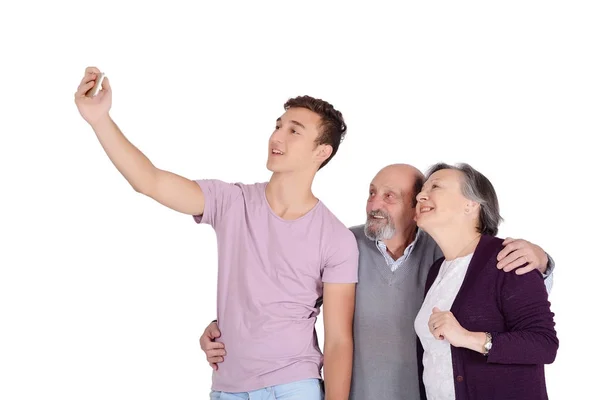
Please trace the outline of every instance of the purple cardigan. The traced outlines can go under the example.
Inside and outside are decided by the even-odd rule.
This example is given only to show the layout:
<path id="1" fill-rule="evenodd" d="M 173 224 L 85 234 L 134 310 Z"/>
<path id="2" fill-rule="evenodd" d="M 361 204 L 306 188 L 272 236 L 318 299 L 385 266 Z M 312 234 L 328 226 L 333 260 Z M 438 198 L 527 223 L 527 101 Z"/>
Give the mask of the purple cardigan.
<path id="1" fill-rule="evenodd" d="M 545 382 L 544 365 L 552 363 L 556 356 L 559 343 L 547 293 L 541 273 L 535 271 L 522 275 L 496 269 L 497 256 L 503 247 L 503 240 L 483 234 L 470 262 L 462 285 L 450 310 L 461 325 L 469 331 L 486 332 L 492 333 L 492 348 L 487 356 L 469 349 L 451 346 L 451 350 L 456 400 L 527 400 L 548 399 Z M 437 276 L 444 258 L 434 262 L 427 279 L 425 294 L 429 289 Z M 426 399 L 422 378 L 422 362 L 423 348 L 417 339 L 420 364 L 419 376 L 421 387 L 421 398 Z"/>

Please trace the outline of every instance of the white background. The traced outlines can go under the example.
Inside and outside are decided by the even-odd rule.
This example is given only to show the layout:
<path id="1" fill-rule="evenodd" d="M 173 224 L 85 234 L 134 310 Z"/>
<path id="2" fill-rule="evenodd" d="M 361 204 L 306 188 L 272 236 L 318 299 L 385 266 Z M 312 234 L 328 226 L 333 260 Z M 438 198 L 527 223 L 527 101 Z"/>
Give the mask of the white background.
<path id="1" fill-rule="evenodd" d="M 561 342 L 557 360 L 546 369 L 550 398 L 596 397 L 598 352 L 597 321 L 598 262 L 595 258 L 598 184 L 597 147 L 600 78 L 598 8 L 595 3 L 578 1 L 428 2 L 400 6 L 372 1 L 352 5 L 347 2 L 170 2 L 103 2 L 20 1 L 0 7 L 0 134 L 1 192 L 0 223 L 0 399 L 208 399 L 211 371 L 199 349 L 198 337 L 215 314 L 216 244 L 213 231 L 134 192 L 105 156 L 90 127 L 79 117 L 72 96 L 88 64 L 106 71 L 114 89 L 112 116 L 125 133 L 157 166 L 193 178 L 213 178 L 250 183 L 269 179 L 265 166 L 268 138 L 287 98 L 307 94 L 328 100 L 344 113 L 350 130 L 335 159 L 318 174 L 313 190 L 348 226 L 362 223 L 369 181 L 381 167 L 394 162 L 412 163 L 423 170 L 435 162 L 469 162 L 492 180 L 499 194 L 504 223 L 499 235 L 525 238 L 544 247 L 558 264 L 551 299 Z"/>

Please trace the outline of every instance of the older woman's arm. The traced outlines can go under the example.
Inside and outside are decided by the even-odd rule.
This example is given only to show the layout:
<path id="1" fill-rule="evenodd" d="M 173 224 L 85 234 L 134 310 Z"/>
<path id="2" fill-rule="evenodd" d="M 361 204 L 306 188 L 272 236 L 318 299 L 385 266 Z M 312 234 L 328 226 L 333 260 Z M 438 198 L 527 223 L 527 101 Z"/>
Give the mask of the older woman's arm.
<path id="1" fill-rule="evenodd" d="M 554 314 L 550 309 L 547 292 L 540 272 L 534 271 L 523 275 L 517 275 L 513 272 L 500 275 L 498 292 L 500 297 L 499 302 L 506 321 L 507 332 L 490 332 L 492 336 L 492 346 L 488 355 L 488 363 L 517 364 L 551 364 L 555 359 L 559 343 L 555 329 Z"/>

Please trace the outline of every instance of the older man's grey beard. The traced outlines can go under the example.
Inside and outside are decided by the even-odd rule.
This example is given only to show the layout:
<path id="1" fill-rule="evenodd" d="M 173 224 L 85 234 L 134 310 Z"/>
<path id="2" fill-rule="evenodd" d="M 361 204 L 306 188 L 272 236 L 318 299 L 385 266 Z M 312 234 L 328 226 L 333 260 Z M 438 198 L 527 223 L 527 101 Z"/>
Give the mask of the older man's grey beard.
<path id="1" fill-rule="evenodd" d="M 389 215 L 385 211 L 379 210 L 375 210 L 368 213 L 367 219 L 364 230 L 365 234 L 369 239 L 374 240 L 388 240 L 392 238 L 396 233 L 395 227 Z M 371 218 L 376 216 L 380 216 L 384 218 L 384 220 L 375 220 Z M 385 221 L 384 225 L 381 223 Z"/>

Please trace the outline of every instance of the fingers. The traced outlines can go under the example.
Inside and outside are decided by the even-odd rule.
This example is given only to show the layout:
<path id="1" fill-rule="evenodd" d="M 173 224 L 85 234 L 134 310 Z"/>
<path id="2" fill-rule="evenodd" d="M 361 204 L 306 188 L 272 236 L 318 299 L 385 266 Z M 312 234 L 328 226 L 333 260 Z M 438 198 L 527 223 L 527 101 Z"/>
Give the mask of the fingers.
<path id="1" fill-rule="evenodd" d="M 224 344 L 219 342 L 215 342 L 209 339 L 207 331 L 200 339 L 200 343 L 201 349 L 205 352 L 207 360 L 213 369 L 214 370 L 218 369 L 217 363 L 223 362 L 227 352 L 226 352 Z"/>
<path id="2" fill-rule="evenodd" d="M 509 237 L 508 237 L 503 241 L 503 245 L 505 246 L 510 243 L 515 241 L 516 239 Z"/>
<path id="3" fill-rule="evenodd" d="M 525 249 L 519 249 L 514 251 L 509 254 L 497 264 L 498 269 L 502 269 L 506 272 L 512 271 L 514 269 L 530 262 L 530 260 L 528 256 L 529 252 Z"/>
<path id="4" fill-rule="evenodd" d="M 206 357 L 208 362 L 211 363 L 219 363 L 224 361 L 224 357 L 226 354 L 224 350 L 214 350 L 216 351 L 207 352 L 207 356 Z"/>
<path id="5" fill-rule="evenodd" d="M 216 348 L 208 349 L 205 351 L 208 357 L 223 357 L 227 354 L 225 349 L 222 347 L 220 348 Z"/>
<path id="6" fill-rule="evenodd" d="M 105 77 L 102 82 L 100 91 L 98 92 L 97 96 L 101 101 L 103 98 L 103 97 L 111 93 L 110 85 L 108 81 L 108 78 Z"/>
<path id="7" fill-rule="evenodd" d="M 499 261 L 503 259 L 512 252 L 519 249 L 523 247 L 524 243 L 525 242 L 521 239 L 508 239 L 505 242 L 509 241 L 499 253 L 497 257 L 498 262 Z"/>
<path id="8" fill-rule="evenodd" d="M 429 329 L 432 335 L 435 339 L 442 340 L 444 339 L 443 333 L 445 326 L 445 322 L 443 321 L 431 321 L 429 325 Z"/>
<path id="9" fill-rule="evenodd" d="M 428 325 L 429 329 L 432 334 L 434 334 L 435 330 L 440 328 L 443 324 L 443 319 L 440 314 L 432 314 L 429 320 Z"/>
<path id="10" fill-rule="evenodd" d="M 208 337 L 211 339 L 215 339 L 220 337 L 221 335 L 221 333 L 216 324 L 215 322 L 214 324 L 212 324 L 206 329 Z"/>
<path id="11" fill-rule="evenodd" d="M 105 77 L 102 83 L 102 87 L 101 92 L 110 92 L 111 90 L 110 82 L 109 81 L 108 77 L 105 76 Z"/>
<path id="12" fill-rule="evenodd" d="M 432 326 L 435 325 L 439 325 L 440 321 L 442 321 L 444 317 L 444 314 L 439 308 L 435 307 L 432 309 L 432 313 L 430 316 L 428 324 L 429 324 L 431 330 L 432 328 L 433 330 Z"/>
<path id="13" fill-rule="evenodd" d="M 101 72 L 98 68 L 94 67 L 88 67 L 86 69 L 75 96 L 84 96 L 86 92 L 94 86 L 96 79 Z M 110 86 L 107 82 L 107 79 L 105 78 L 102 85 L 102 91 L 110 91 Z"/>
<path id="14" fill-rule="evenodd" d="M 206 356 L 206 358 L 209 363 L 214 370 L 218 369 L 218 368 L 217 364 L 223 362 L 226 355 L 227 354 L 224 348 L 215 348 L 217 349 L 213 349 L 205 350 Z"/>
<path id="15" fill-rule="evenodd" d="M 91 74 L 96 73 L 94 74 L 99 74 L 102 72 L 96 67 L 90 66 L 86 68 L 85 72 L 86 76 L 87 74 Z"/>
<path id="16" fill-rule="evenodd" d="M 432 309 L 432 313 L 430 316 L 430 322 L 436 320 L 440 320 L 444 318 L 446 314 L 450 313 L 448 312 L 442 312 L 439 308 L 435 307 Z"/>
<path id="17" fill-rule="evenodd" d="M 91 81 L 94 81 L 98 75 L 100 73 L 90 72 L 86 72 L 83 77 L 80 83 L 80 85 L 83 85 Z"/>
<path id="18" fill-rule="evenodd" d="M 211 322 L 206 328 L 199 341 L 201 349 L 206 353 L 208 357 L 213 356 L 225 356 L 225 346 L 223 343 L 214 341 L 214 339 L 221 337 L 221 333 L 216 322 Z"/>
<path id="19" fill-rule="evenodd" d="M 225 349 L 225 345 L 224 344 L 220 342 L 209 341 L 204 343 L 204 348 L 203 348 L 205 351 L 219 349 Z"/>
<path id="20" fill-rule="evenodd" d="M 434 338 L 442 340 L 444 339 L 444 330 L 447 325 L 452 323 L 454 318 L 451 311 L 447 311 L 443 312 L 438 307 L 434 307 L 429 319 L 428 324 L 429 329 Z"/>
<path id="21" fill-rule="evenodd" d="M 225 348 L 224 344 L 220 342 L 216 342 L 212 340 L 211 340 L 208 336 L 204 335 L 200 338 L 200 346 L 203 351 L 205 351 L 217 349 L 223 349 Z"/>
<path id="22" fill-rule="evenodd" d="M 522 275 L 530 272 L 536 269 L 530 262 L 528 265 L 518 269 L 514 272 L 518 275 Z"/>
<path id="23" fill-rule="evenodd" d="M 87 92 L 94 86 L 95 82 L 95 80 L 93 80 L 86 83 L 82 83 L 78 88 L 78 89 L 75 94 L 76 97 L 84 97 Z"/>

